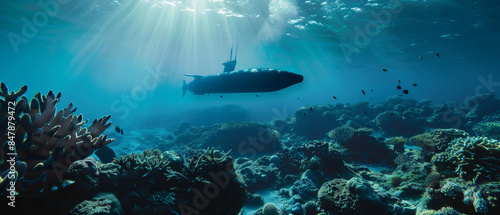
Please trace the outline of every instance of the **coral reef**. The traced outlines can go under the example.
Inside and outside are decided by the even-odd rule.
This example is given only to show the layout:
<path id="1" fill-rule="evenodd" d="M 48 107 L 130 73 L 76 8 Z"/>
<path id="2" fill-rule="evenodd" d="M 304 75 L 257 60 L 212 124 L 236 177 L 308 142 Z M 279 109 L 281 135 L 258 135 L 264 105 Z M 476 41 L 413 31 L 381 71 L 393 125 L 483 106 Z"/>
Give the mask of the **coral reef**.
<path id="1" fill-rule="evenodd" d="M 8 164 L 4 158 L 0 171 L 0 190 L 6 190 L 10 182 L 17 182 L 24 190 L 16 197 L 21 213 L 32 214 L 43 210 L 56 211 L 67 214 L 248 214 L 248 209 L 256 215 L 271 214 L 314 215 L 321 214 L 500 214 L 500 184 L 500 146 L 495 137 L 498 127 L 498 117 L 494 108 L 482 107 L 471 109 L 467 119 L 464 112 L 468 108 L 449 104 L 431 106 L 431 100 L 414 101 L 398 96 L 391 97 L 381 104 L 371 105 L 368 101 L 353 104 L 319 105 L 301 107 L 292 117 L 267 123 L 243 122 L 229 122 L 203 126 L 195 126 L 185 123 L 179 125 L 176 130 L 148 129 L 131 131 L 136 139 L 127 139 L 128 135 L 120 136 L 121 156 L 108 163 L 101 163 L 92 156 L 71 159 L 60 179 L 40 186 L 43 180 L 51 179 L 43 167 L 53 167 L 59 158 L 70 153 L 74 156 L 82 154 L 70 146 L 85 145 L 90 153 L 106 144 L 97 142 L 95 147 L 86 140 L 96 140 L 108 124 L 106 117 L 87 128 L 83 127 L 84 121 L 73 115 L 72 105 L 58 112 L 53 108 L 61 96 L 50 93 L 44 96 L 37 94 L 30 104 L 22 95 L 27 89 L 23 88 L 18 92 L 5 93 L 8 89 L 2 89 L 1 120 L 6 123 L 11 115 L 16 115 L 15 142 L 8 138 L 9 127 L 2 127 L 3 158 L 10 143 L 15 145 L 20 159 Z M 453 125 L 452 116 L 459 116 L 468 121 L 455 126 L 464 130 L 438 128 Z M 4 103 L 15 100 L 15 109 L 9 113 Z M 495 103 L 497 98 L 485 97 L 486 104 Z M 470 137 L 466 131 L 472 130 L 482 137 Z M 135 153 L 130 153 L 128 146 L 135 146 Z M 87 139 L 83 137 L 81 132 L 87 133 Z M 23 145 L 25 141 L 31 141 L 28 146 Z M 14 173 L 16 179 L 7 178 Z M 74 136 L 79 142 L 72 143 Z"/>
<path id="2" fill-rule="evenodd" d="M 418 214 L 423 215 L 461 215 L 463 214 L 456 211 L 456 210 L 451 207 L 444 207 L 438 210 L 425 210 Z"/>
<path id="3" fill-rule="evenodd" d="M 471 137 L 467 138 L 460 138 L 453 140 L 445 151 L 434 156 L 432 160 L 437 168 L 437 170 L 447 175 L 457 174 L 462 178 L 466 180 L 472 180 L 473 182 L 492 181 L 500 180 L 500 173 L 498 169 L 500 165 L 500 143 L 496 140 L 483 137 Z"/>
<path id="4" fill-rule="evenodd" d="M 76 110 L 71 102 L 67 107 L 57 111 L 55 106 L 60 101 L 61 93 L 55 95 L 51 90 L 47 95 L 43 95 L 39 92 L 29 101 L 23 94 L 28 90 L 25 85 L 17 92 L 9 92 L 5 84 L 1 82 L 0 101 L 0 118 L 2 127 L 0 129 L 0 143 L 2 143 L 2 157 L 0 165 L 0 172 L 5 173 L 9 168 L 9 160 L 15 160 L 18 172 L 16 191 L 20 193 L 29 192 L 37 192 L 46 187 L 57 184 L 62 181 L 62 176 L 72 163 L 85 158 L 90 155 L 96 150 L 112 142 L 115 139 L 108 139 L 106 135 L 101 135 L 111 124 L 107 122 L 111 116 L 107 116 L 93 121 L 88 128 L 83 126 L 89 121 L 83 121 L 83 116 L 73 114 Z M 4 187 L 7 180 L 1 179 L 0 187 Z M 9 152 L 17 154 L 12 157 Z"/>
<path id="5" fill-rule="evenodd" d="M 386 196 L 388 193 L 377 193 L 367 181 L 357 177 L 354 177 L 349 180 L 341 179 L 335 179 L 323 184 L 318 193 L 318 197 L 319 207 L 329 213 L 340 214 L 415 214 L 415 208 L 407 207 L 399 202 L 398 201 L 394 202 L 390 196 Z"/>
<path id="6" fill-rule="evenodd" d="M 350 116 L 354 116 L 354 113 L 341 113 L 337 111 L 332 111 L 331 107 L 323 105 L 317 105 L 312 107 L 312 111 L 310 111 L 311 107 L 302 107 L 298 109 L 295 113 L 295 118 L 294 129 L 306 137 L 310 139 L 322 139 L 328 131 L 340 125 L 336 120 L 344 114 L 349 114 Z"/>
<path id="7" fill-rule="evenodd" d="M 423 214 L 427 213 L 432 214 L 431 212 L 445 208 L 450 212 L 454 211 L 457 213 L 450 213 L 453 214 L 496 214 L 500 213 L 499 201 L 498 197 L 500 194 L 500 185 L 495 182 L 491 182 L 480 184 L 471 183 L 471 182 L 456 178 L 451 178 L 443 181 L 440 189 L 427 189 L 425 194 L 419 204 L 419 210 Z"/>
<path id="8" fill-rule="evenodd" d="M 348 145 L 346 144 L 347 151 L 343 152 L 343 158 L 347 161 L 354 161 L 364 163 L 386 163 L 390 165 L 394 165 L 393 161 L 396 156 L 393 150 L 389 149 L 389 148 L 385 143 L 383 139 L 378 139 L 374 137 L 369 135 L 363 130 L 357 129 Z"/>
<path id="9" fill-rule="evenodd" d="M 257 190 L 269 187 L 273 185 L 278 177 L 279 170 L 278 167 L 270 165 L 270 163 L 266 157 L 262 157 L 255 161 L 250 160 L 247 158 L 239 158 L 235 160 L 235 167 L 236 171 L 240 177 L 246 184 L 246 188 L 249 192 L 253 192 Z"/>
<path id="10" fill-rule="evenodd" d="M 405 143 L 406 145 L 407 139 L 403 137 L 398 136 L 396 137 L 391 137 L 391 138 L 386 140 L 385 143 L 393 146 L 393 150 L 397 152 L 404 152 L 405 146 L 404 148 Z"/>
<path id="11" fill-rule="evenodd" d="M 123 214 L 123 210 L 119 200 L 118 200 L 114 194 L 110 193 L 100 193 L 95 197 L 90 200 L 86 200 L 77 205 L 74 209 L 70 211 L 70 215 L 89 215 L 108 214 L 112 214 L 116 215 Z"/>
<path id="12" fill-rule="evenodd" d="M 211 126 L 205 126 L 195 127 L 183 125 L 178 130 L 173 144 L 177 146 L 181 149 L 188 147 L 197 148 L 207 148 L 213 146 L 225 151 L 229 150 L 242 156 L 254 156 L 258 153 L 274 152 L 281 149 L 280 142 L 280 133 L 269 126 L 263 124 L 252 122 L 241 122 L 234 121 L 220 124 L 215 124 Z M 171 150 L 171 145 L 166 145 L 164 146 L 160 146 L 160 149 Z"/>
<path id="13" fill-rule="evenodd" d="M 343 145 L 349 143 L 349 142 L 354 134 L 355 129 L 351 127 L 347 126 L 340 126 L 342 127 L 338 127 L 330 131 L 327 135 L 331 138 L 337 140 L 337 142 Z"/>
<path id="14" fill-rule="evenodd" d="M 500 111 L 498 108 L 500 105 L 500 98 L 496 97 L 492 94 L 481 94 L 470 98 L 466 103 L 467 110 L 470 110 L 466 114 L 466 118 L 470 121 L 468 122 L 476 123 L 481 121 L 487 117 L 495 115 L 500 113 Z"/>
<path id="15" fill-rule="evenodd" d="M 275 204 L 271 203 L 266 203 L 268 204 L 265 204 L 262 210 L 263 214 L 264 215 L 279 215 L 279 210 L 277 206 Z"/>
<path id="16" fill-rule="evenodd" d="M 374 120 L 377 126 L 382 129 L 382 131 L 388 135 L 393 136 L 402 136 L 407 137 L 416 134 L 420 133 L 423 129 L 416 121 L 404 117 L 401 113 L 397 111 L 392 110 L 390 111 L 386 111 L 378 115 Z"/>
<path id="17" fill-rule="evenodd" d="M 481 122 L 476 124 L 473 128 L 473 129 L 477 136 L 481 136 L 488 137 L 493 139 L 500 140 L 500 122 L 498 121 L 494 122 Z"/>
<path id="18" fill-rule="evenodd" d="M 437 153 L 443 152 L 447 148 L 449 143 L 453 140 L 457 138 L 465 138 L 469 136 L 467 132 L 457 129 L 433 129 L 432 131 L 417 135 L 410 138 L 409 141 L 412 144 L 418 146 L 422 148 L 423 154 L 423 158 L 426 162 L 430 161 L 432 157 Z"/>
<path id="19" fill-rule="evenodd" d="M 346 170 L 348 170 L 345 165 L 340 152 L 333 150 L 329 148 L 329 144 L 325 142 L 315 141 L 309 144 L 305 144 L 297 148 L 297 151 L 302 153 L 304 155 L 301 164 L 303 170 L 308 169 L 318 169 L 332 175 L 338 176 L 350 173 Z"/>

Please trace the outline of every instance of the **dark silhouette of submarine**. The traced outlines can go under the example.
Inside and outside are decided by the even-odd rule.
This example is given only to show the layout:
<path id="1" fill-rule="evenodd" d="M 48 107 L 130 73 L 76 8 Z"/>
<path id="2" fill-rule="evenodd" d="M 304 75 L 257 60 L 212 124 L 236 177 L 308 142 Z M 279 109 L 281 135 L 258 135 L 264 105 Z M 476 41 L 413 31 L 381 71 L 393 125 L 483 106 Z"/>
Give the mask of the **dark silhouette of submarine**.
<path id="1" fill-rule="evenodd" d="M 233 49 L 231 48 L 230 60 L 224 63 L 223 62 L 224 68 L 223 72 L 219 74 L 203 76 L 201 75 L 184 75 L 195 79 L 188 84 L 183 79 L 183 97 L 187 90 L 191 91 L 196 95 L 200 95 L 214 93 L 239 93 L 262 92 L 271 92 L 280 90 L 303 81 L 303 76 L 295 73 L 275 69 L 261 68 L 251 68 L 243 70 L 234 71 L 236 65 L 237 47 L 236 48 L 235 59 L 232 61 L 232 55 Z"/>

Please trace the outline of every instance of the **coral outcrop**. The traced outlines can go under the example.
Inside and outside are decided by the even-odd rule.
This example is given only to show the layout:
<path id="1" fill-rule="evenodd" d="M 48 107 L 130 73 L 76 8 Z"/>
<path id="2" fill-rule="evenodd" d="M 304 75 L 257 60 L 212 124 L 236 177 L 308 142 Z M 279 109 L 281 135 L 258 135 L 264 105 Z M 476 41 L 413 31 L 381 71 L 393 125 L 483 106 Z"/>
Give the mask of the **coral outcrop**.
<path id="1" fill-rule="evenodd" d="M 445 210 L 450 212 L 455 211 L 455 213 L 448 213 L 451 214 L 496 214 L 500 213 L 499 201 L 498 197 L 500 194 L 500 185 L 496 182 L 490 182 L 479 184 L 474 183 L 457 178 L 452 178 L 442 181 L 440 189 L 428 189 L 419 204 L 419 210 L 422 211 L 421 214 L 437 214 L 436 212 Z"/>
<path id="2" fill-rule="evenodd" d="M 488 137 L 493 139 L 500 140 L 500 121 L 496 121 L 494 122 L 481 122 L 476 124 L 473 128 L 473 129 L 477 136 L 481 136 Z"/>
<path id="3" fill-rule="evenodd" d="M 120 202 L 114 194 L 110 193 L 99 193 L 98 195 L 90 200 L 86 200 L 77 205 L 74 209 L 70 211 L 70 215 L 92 215 L 105 214 L 116 215 L 123 214 L 123 210 Z"/>
<path id="4" fill-rule="evenodd" d="M 453 140 L 459 138 L 465 138 L 469 136 L 467 132 L 457 129 L 433 129 L 432 131 L 417 135 L 414 136 L 409 139 L 409 142 L 414 145 L 418 146 L 422 148 L 423 156 L 424 161 L 429 162 L 434 154 L 442 152 L 447 148 L 449 143 Z"/>
<path id="5" fill-rule="evenodd" d="M 500 163 L 500 143 L 496 140 L 483 137 L 469 137 L 467 138 L 460 138 L 453 140 L 445 151 L 436 155 L 432 159 L 437 169 L 437 170 L 449 176 L 457 174 L 462 178 L 466 180 L 470 180 L 476 183 L 487 181 L 495 181 L 500 180 L 500 173 L 499 169 Z"/>
<path id="6" fill-rule="evenodd" d="M 383 139 L 378 139 L 374 137 L 369 135 L 363 130 L 357 129 L 349 143 L 344 146 L 348 149 L 344 153 L 344 157 L 346 161 L 355 161 L 365 163 L 386 163 L 394 166 L 393 162 L 396 155 L 393 150 L 389 149 L 389 148 L 385 143 Z"/>
<path id="7" fill-rule="evenodd" d="M 118 195 L 126 211 L 132 211 L 136 213 L 188 214 L 192 213 L 207 214 L 238 214 L 242 207 L 245 197 L 244 185 L 233 167 L 233 159 L 228 154 L 211 148 L 206 150 L 196 151 L 190 156 L 173 155 L 173 152 L 162 152 L 158 150 L 148 150 L 140 154 L 129 155 L 113 161 L 122 167 L 116 181 L 122 189 L 118 191 Z M 164 205 L 158 205 L 155 196 L 168 200 Z M 169 160 L 178 156 L 179 160 Z"/>
<path id="8" fill-rule="evenodd" d="M 334 129 L 329 132 L 328 131 L 328 136 L 333 139 L 334 139 L 339 143 L 343 145 L 349 143 L 354 134 L 355 129 L 349 126 L 342 126 Z"/>
<path id="9" fill-rule="evenodd" d="M 378 115 L 374 120 L 377 126 L 382 129 L 385 134 L 393 136 L 398 135 L 407 137 L 416 134 L 420 133 L 423 129 L 419 123 L 414 119 L 406 117 L 398 111 L 391 110 L 393 111 L 386 111 Z"/>
<path id="10" fill-rule="evenodd" d="M 323 210 L 329 213 L 340 214 L 415 214 L 415 208 L 403 206 L 400 206 L 400 202 L 392 202 L 390 196 L 386 196 L 388 193 L 377 193 L 367 181 L 357 177 L 354 177 L 349 180 L 341 179 L 335 179 L 323 184 L 318 193 L 318 197 L 319 207 Z"/>
<path id="11" fill-rule="evenodd" d="M 60 101 L 61 95 L 49 91 L 47 95 L 43 95 L 39 92 L 29 101 L 23 94 L 28 90 L 24 85 L 18 92 L 9 92 L 7 86 L 1 82 L 0 101 L 0 141 L 3 145 L 1 155 L 0 172 L 5 173 L 9 168 L 10 162 L 14 159 L 18 177 L 15 188 L 18 193 L 31 192 L 37 192 L 46 187 L 57 184 L 62 181 L 62 176 L 72 163 L 85 158 L 101 147 L 107 145 L 115 139 L 108 139 L 106 135 L 101 135 L 111 124 L 107 123 L 111 116 L 106 116 L 92 122 L 88 128 L 84 126 L 89 120 L 83 120 L 83 116 L 73 114 L 76 110 L 71 102 L 67 107 L 57 111 L 56 104 Z M 10 183 L 9 180 L 3 179 L 3 173 L 0 185 L 3 189 L 6 183 Z"/>
<path id="12" fill-rule="evenodd" d="M 182 132 L 178 130 L 173 144 L 178 146 L 183 149 L 187 147 L 198 148 L 207 148 L 213 146 L 226 151 L 230 149 L 234 155 L 236 153 L 242 156 L 254 156 L 258 153 L 274 152 L 281 149 L 280 142 L 280 133 L 269 126 L 263 124 L 252 122 L 245 122 L 234 121 L 220 124 L 215 124 L 211 126 L 205 126 L 195 127 L 183 125 Z M 164 146 L 169 148 L 172 146 Z"/>

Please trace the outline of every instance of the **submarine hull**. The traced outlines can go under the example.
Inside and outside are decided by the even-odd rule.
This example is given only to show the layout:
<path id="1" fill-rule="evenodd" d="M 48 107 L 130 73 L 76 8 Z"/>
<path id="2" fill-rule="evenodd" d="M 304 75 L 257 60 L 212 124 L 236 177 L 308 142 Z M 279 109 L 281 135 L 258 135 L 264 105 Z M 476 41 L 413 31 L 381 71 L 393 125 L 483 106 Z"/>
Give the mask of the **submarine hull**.
<path id="1" fill-rule="evenodd" d="M 251 68 L 253 69 L 242 70 L 230 72 L 226 72 L 214 75 L 204 76 L 192 76 L 196 79 L 186 85 L 183 86 L 184 94 L 187 89 L 195 94 L 201 95 L 209 93 L 239 93 L 262 92 L 270 92 L 280 90 L 303 81 L 303 76 L 291 72 L 273 69 L 258 68 Z"/>

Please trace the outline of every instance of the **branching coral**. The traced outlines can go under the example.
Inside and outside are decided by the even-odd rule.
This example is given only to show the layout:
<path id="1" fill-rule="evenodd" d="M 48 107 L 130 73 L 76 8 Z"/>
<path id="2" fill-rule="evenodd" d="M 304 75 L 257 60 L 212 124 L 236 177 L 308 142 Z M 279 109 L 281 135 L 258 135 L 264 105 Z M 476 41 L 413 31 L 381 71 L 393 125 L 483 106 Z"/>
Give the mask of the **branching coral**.
<path id="1" fill-rule="evenodd" d="M 346 144 L 350 141 L 354 134 L 354 128 L 347 126 L 342 126 L 334 129 L 327 133 L 330 138 L 336 139 L 340 144 Z"/>
<path id="2" fill-rule="evenodd" d="M 1 155 L 0 172 L 4 173 L 10 166 L 9 160 L 15 160 L 20 169 L 26 170 L 24 174 L 19 173 L 22 177 L 17 178 L 16 192 L 36 192 L 45 187 L 56 184 L 62 179 L 62 175 L 74 161 L 83 159 L 92 154 L 94 150 L 111 143 L 115 139 L 108 139 L 106 135 L 100 134 L 111 125 L 108 121 L 111 116 L 106 116 L 94 121 L 88 128 L 84 127 L 88 120 L 84 121 L 82 115 L 77 116 L 73 114 L 76 110 L 71 102 L 65 109 L 57 111 L 55 106 L 60 101 L 61 93 L 56 95 L 51 91 L 46 95 L 42 95 L 39 91 L 30 102 L 23 94 L 28 90 L 25 85 L 17 92 L 9 91 L 5 84 L 1 82 L 0 101 L 0 141 L 3 145 Z M 6 180 L 1 180 L 1 188 Z M 14 157 L 10 153 L 15 153 Z"/>
<path id="3" fill-rule="evenodd" d="M 168 180 L 172 180 L 176 181 L 179 185 L 176 190 L 192 191 L 191 190 L 196 183 L 207 184 L 211 183 L 203 178 L 211 172 L 215 170 L 219 171 L 225 168 L 228 162 L 232 163 L 232 159 L 229 155 L 230 151 L 224 153 L 220 151 L 216 150 L 212 147 L 211 149 L 203 150 L 202 149 L 201 154 L 194 154 L 187 158 L 181 157 L 183 161 L 183 167 L 179 170 L 168 170 Z"/>
<path id="4" fill-rule="evenodd" d="M 211 149 L 203 150 L 199 153 L 194 153 L 188 158 L 182 158 L 184 161 L 181 170 L 168 170 L 168 179 L 177 185 L 171 189 L 175 191 L 179 198 L 186 200 L 183 204 L 179 205 L 179 209 L 181 213 L 186 213 L 186 210 L 190 211 L 192 205 L 199 209 L 199 204 L 198 199 L 204 195 L 211 199 L 199 214 L 237 214 L 241 209 L 245 195 L 243 184 L 233 168 L 233 159 L 229 156 L 229 152 L 222 152 L 211 147 Z M 226 203 L 231 202 L 231 204 Z"/>
<path id="5" fill-rule="evenodd" d="M 228 152 L 223 152 L 212 148 L 204 150 L 191 151 L 191 155 L 180 155 L 171 151 L 162 152 L 156 149 L 146 150 L 140 154 L 124 155 L 112 162 L 121 166 L 121 172 L 116 181 L 117 187 L 124 188 L 119 190 L 118 194 L 126 210 L 136 210 L 137 213 L 151 211 L 147 214 L 155 213 L 166 214 L 187 214 L 191 213 L 204 214 L 237 214 L 241 209 L 245 196 L 244 185 L 233 168 L 233 161 Z M 199 205 L 203 203 L 203 208 Z"/>
<path id="6" fill-rule="evenodd" d="M 162 170 L 166 170 L 169 165 L 170 161 L 164 157 L 162 152 L 156 148 L 152 150 L 146 150 L 140 154 L 134 153 L 127 155 L 122 156 L 119 158 L 114 160 L 113 163 L 120 165 L 122 170 L 129 171 L 138 171 L 143 174 L 148 173 L 146 172 L 151 171 L 154 169 Z"/>
<path id="7" fill-rule="evenodd" d="M 432 160 L 436 166 L 438 171 L 444 171 L 448 167 L 456 168 L 455 172 L 459 174 L 461 178 L 475 182 L 500 180 L 500 143 L 496 140 L 483 137 L 470 137 L 468 138 L 460 138 L 456 139 L 450 143 L 448 148 L 443 152 L 433 157 Z"/>
<path id="8" fill-rule="evenodd" d="M 457 138 L 464 138 L 470 136 L 466 132 L 458 129 L 435 129 L 430 132 L 414 136 L 409 139 L 409 142 L 422 148 L 424 155 L 424 161 L 429 161 L 432 156 L 436 153 L 443 152 L 447 148 L 449 143 L 453 140 Z"/>

